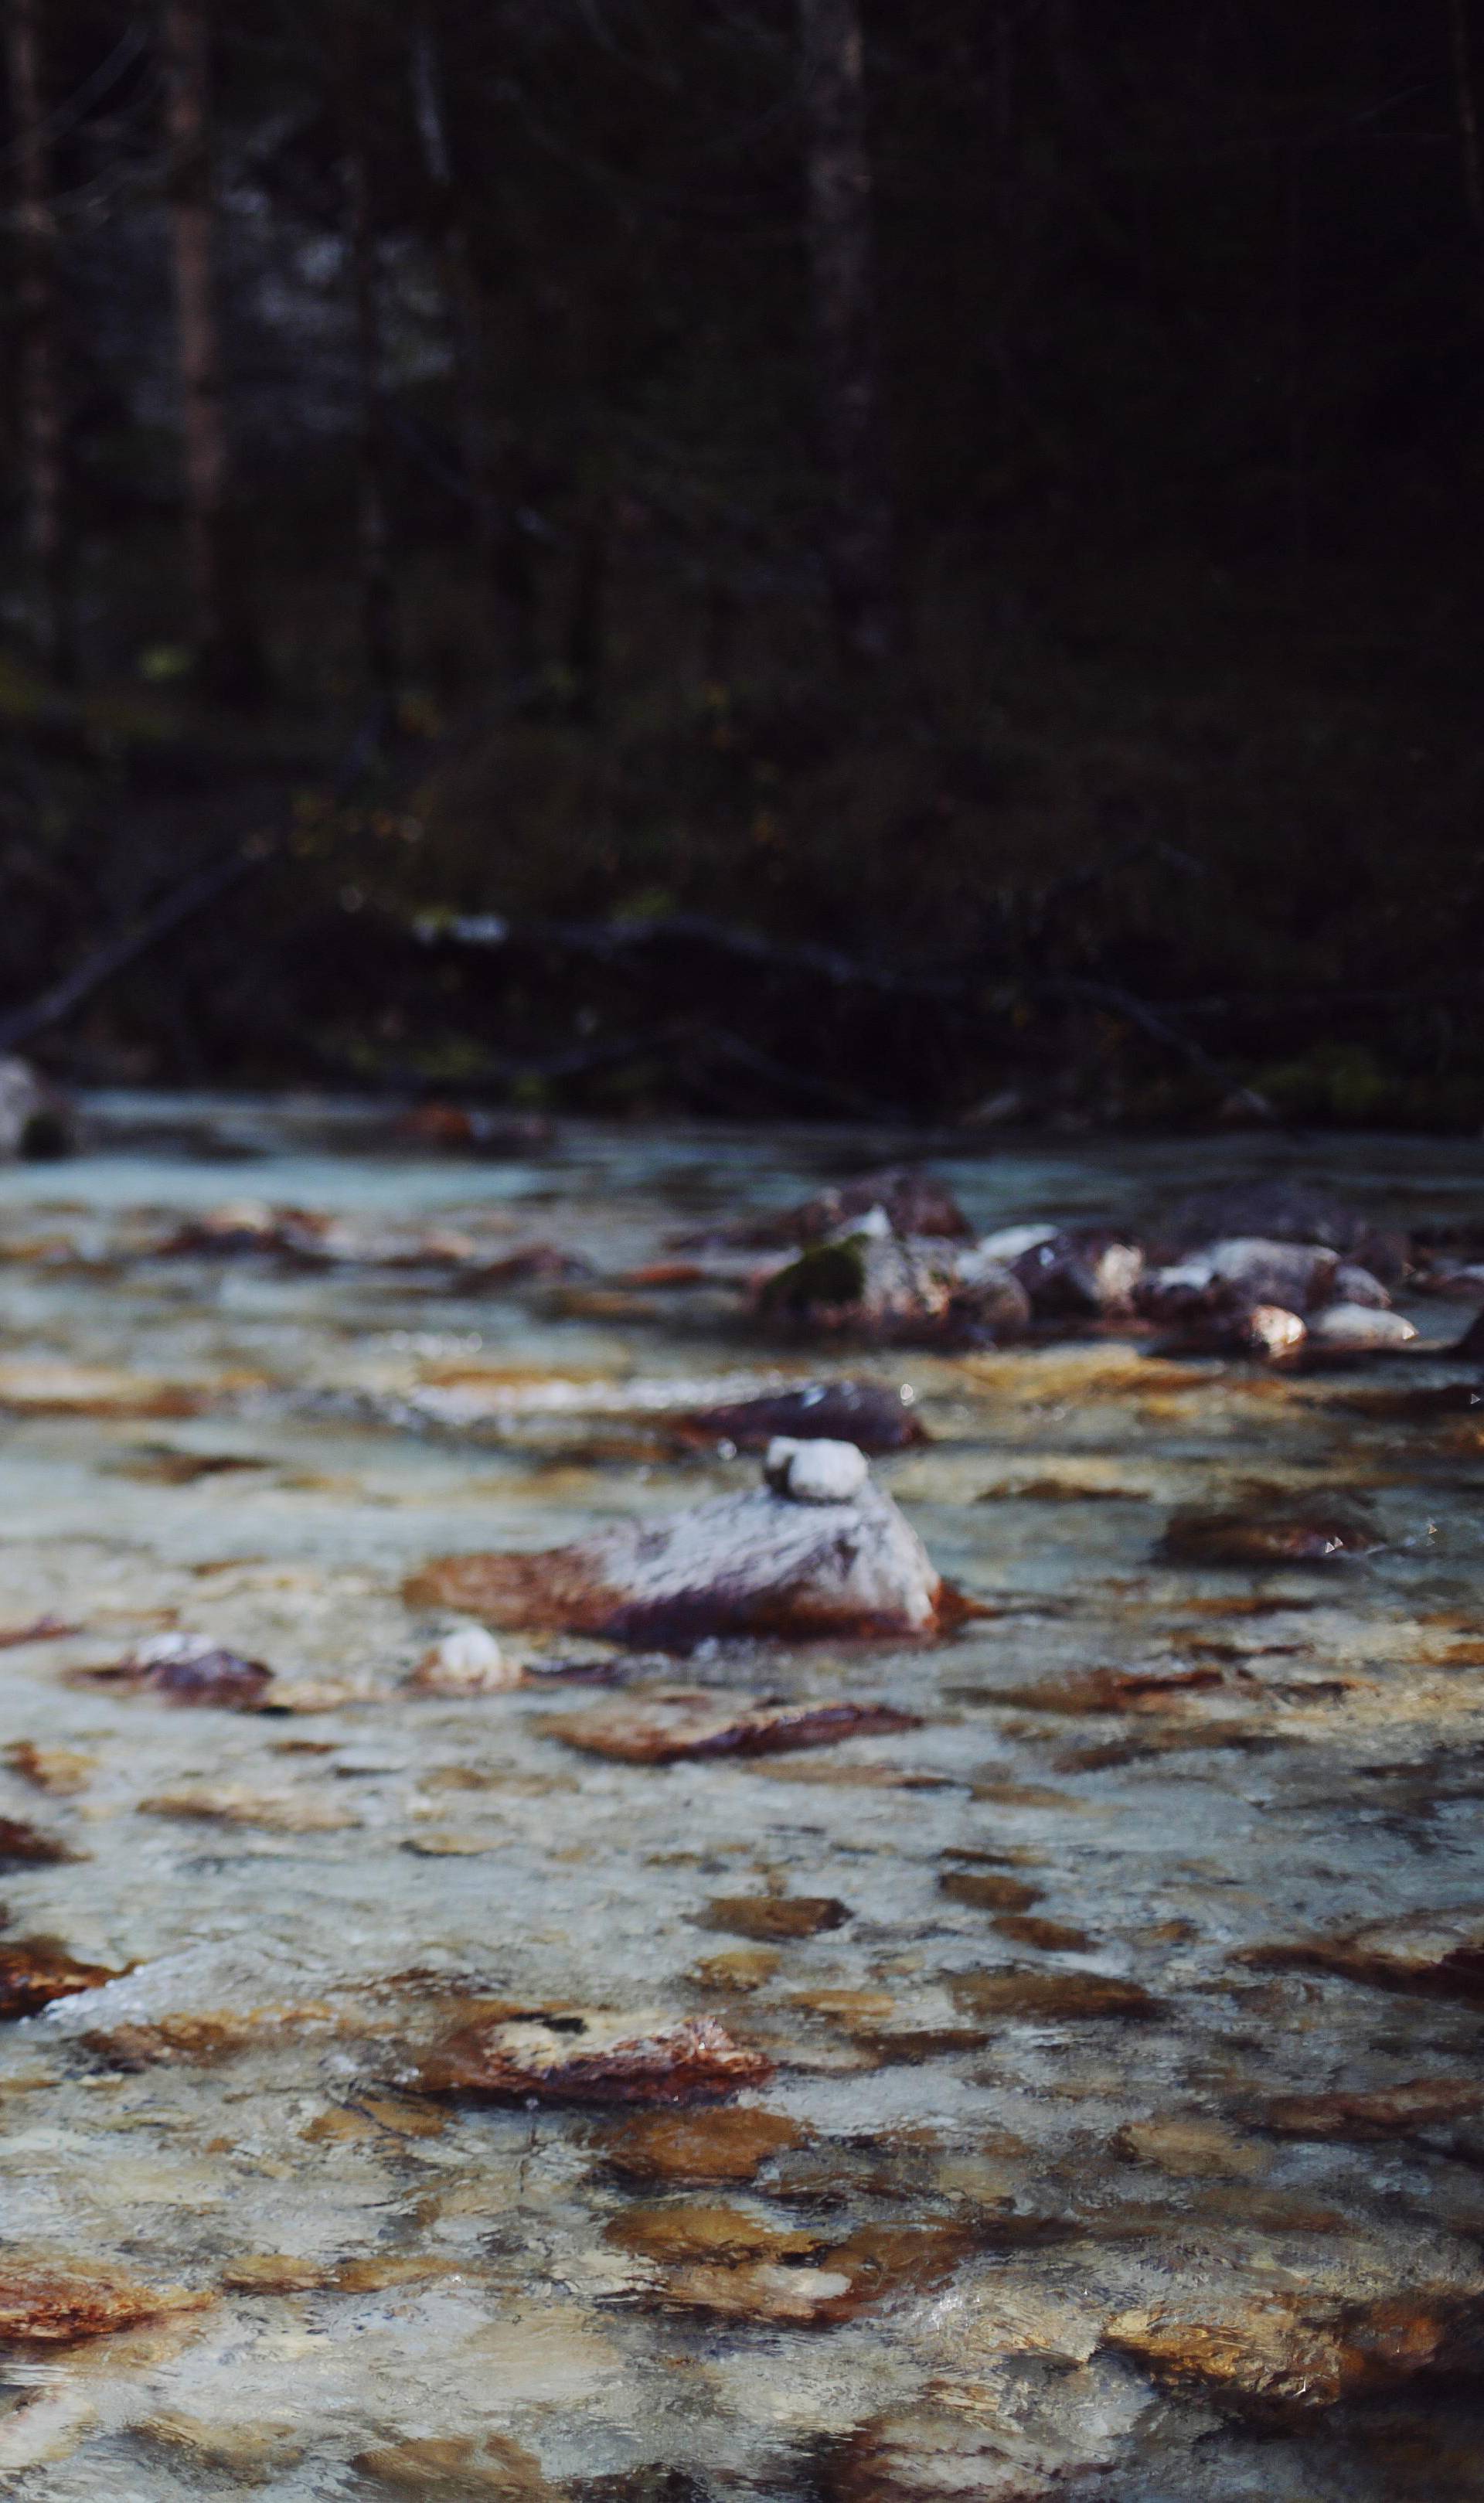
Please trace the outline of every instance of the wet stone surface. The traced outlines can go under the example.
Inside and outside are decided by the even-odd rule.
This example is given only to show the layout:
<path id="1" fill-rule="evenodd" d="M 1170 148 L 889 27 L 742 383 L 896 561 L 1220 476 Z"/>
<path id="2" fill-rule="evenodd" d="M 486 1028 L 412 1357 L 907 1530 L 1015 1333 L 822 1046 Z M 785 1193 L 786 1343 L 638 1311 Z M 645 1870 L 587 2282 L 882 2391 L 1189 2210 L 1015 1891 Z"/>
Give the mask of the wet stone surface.
<path id="1" fill-rule="evenodd" d="M 1094 1297 L 1054 1345 L 834 1351 L 759 1337 L 746 1266 L 669 1248 L 751 1229 L 903 1157 L 896 1140 L 587 1131 L 474 1171 L 424 1149 L 328 1152 L 310 1108 L 153 1106 L 146 1156 L 121 1102 L 95 1108 L 103 1144 L 65 1167 L 0 1171 L 0 2488 L 42 2503 L 473 2495 L 570 2503 L 1484 2503 L 1484 1416 L 1452 1302 L 1412 1296 L 1384 1246 L 1426 1221 L 1463 1233 L 1484 1215 L 1471 1153 L 1427 1144 L 1092 1146 L 935 1160 L 975 1236 L 1040 1221 L 1079 1244 L 1151 1240 L 1158 1212 L 1236 1180 L 1332 1191 L 1373 1230 L 1318 1237 L 1385 1276 L 1421 1347 L 1335 1375 L 1158 1352 Z M 423 1578 L 441 1556 L 535 1554 L 755 1490 L 762 1443 L 801 1429 L 800 1393 L 864 1382 L 881 1392 L 871 1479 L 979 1612 L 913 1641 L 727 1636 L 673 1653 L 559 1625 L 484 1636 Z"/>

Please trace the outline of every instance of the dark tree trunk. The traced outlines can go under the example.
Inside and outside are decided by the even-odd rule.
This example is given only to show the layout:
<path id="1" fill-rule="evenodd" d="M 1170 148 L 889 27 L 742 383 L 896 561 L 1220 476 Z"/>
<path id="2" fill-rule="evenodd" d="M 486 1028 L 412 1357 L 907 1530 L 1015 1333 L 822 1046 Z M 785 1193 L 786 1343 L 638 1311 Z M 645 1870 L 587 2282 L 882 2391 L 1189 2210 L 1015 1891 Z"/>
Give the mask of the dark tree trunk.
<path id="1" fill-rule="evenodd" d="M 799 0 L 806 107 L 808 225 L 818 373 L 820 440 L 831 488 L 826 556 L 842 648 L 852 661 L 880 664 L 900 651 L 903 630 L 893 501 L 889 480 L 881 389 L 871 169 L 867 139 L 863 36 L 857 0 Z"/>
<path id="2" fill-rule="evenodd" d="M 169 168 L 169 202 L 176 296 L 187 547 L 200 681 L 207 692 L 226 702 L 252 702 L 263 692 L 263 664 L 247 615 L 231 512 L 231 472 L 222 351 L 215 293 L 214 252 L 216 223 L 210 127 L 210 0 L 164 0 L 162 17 Z"/>
<path id="3" fill-rule="evenodd" d="M 34 639 L 43 667 L 62 681 L 75 674 L 67 571 L 65 416 L 59 326 L 56 223 L 52 201 L 52 179 L 41 38 L 44 0 L 8 0 L 7 45 L 13 112 L 12 151 L 16 169 L 17 293 L 18 320 L 17 396 L 24 511 Z"/>
<path id="4" fill-rule="evenodd" d="M 356 145 L 346 164 L 350 257 L 354 291 L 356 362 L 359 408 L 358 456 L 358 540 L 362 657 L 367 685 L 383 735 L 393 726 L 398 676 L 398 644 L 387 477 L 387 430 L 383 385 L 379 278 L 365 153 Z"/>
<path id="5" fill-rule="evenodd" d="M 510 479 L 510 462 L 492 417 L 492 383 L 488 314 L 483 287 L 461 215 L 443 100 L 441 67 L 433 29 L 426 19 L 414 36 L 412 58 L 415 111 L 428 173 L 442 201 L 443 220 L 439 245 L 450 328 L 465 481 L 495 643 L 500 666 L 517 688 L 532 683 L 537 669 L 535 579 L 529 545 L 520 524 Z"/>

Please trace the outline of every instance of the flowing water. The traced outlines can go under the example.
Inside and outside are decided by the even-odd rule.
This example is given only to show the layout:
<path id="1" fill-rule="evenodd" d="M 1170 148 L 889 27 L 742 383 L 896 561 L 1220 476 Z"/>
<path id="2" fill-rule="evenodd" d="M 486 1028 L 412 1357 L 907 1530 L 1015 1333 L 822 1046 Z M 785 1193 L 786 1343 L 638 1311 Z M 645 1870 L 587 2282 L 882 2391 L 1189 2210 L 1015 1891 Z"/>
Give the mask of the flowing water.
<path id="1" fill-rule="evenodd" d="M 68 1165 L 0 1172 L 0 1632 L 58 1625 L 0 1650 L 1 1812 L 57 1836 L 74 1856 L 6 1875 L 10 1941 L 50 1937 L 100 1978 L 0 2033 L 0 2275 L 46 2252 L 209 2300 L 97 2339 L 0 2348 L 0 2483 L 50 2503 L 257 2492 L 273 2503 L 360 2494 L 934 2503 L 1074 2493 L 1099 2503 L 1336 2503 L 1484 2495 L 1484 2422 L 1468 2363 L 1484 2308 L 1480 1970 L 1427 1948 L 1431 1917 L 1484 1906 L 1480 1426 L 1461 1394 L 1417 1415 L 1393 1390 L 1472 1378 L 1441 1358 L 1311 1377 L 1161 1360 L 1113 1338 L 984 1355 L 808 1354 L 761 1344 L 715 1286 L 630 1283 L 676 1228 L 794 1197 L 899 1144 L 821 1131 L 584 1130 L 524 1163 L 461 1164 L 395 1153 L 354 1107 L 109 1099 L 94 1106 L 93 1146 Z M 403 1578 L 443 1551 L 535 1546 L 753 1481 L 756 1459 L 677 1453 L 663 1415 L 777 1381 L 846 1373 L 911 1386 L 932 1440 L 874 1465 L 947 1572 L 988 1610 L 932 1648 L 712 1644 L 685 1663 L 535 1641 L 528 1684 L 460 1701 L 400 1685 L 451 1620 L 408 1609 Z M 420 2062 L 436 2032 L 490 2003 L 712 2015 L 777 2063 L 757 2126 L 481 2104 L 431 2092 Z M 1156 1211 L 1195 1183 L 1274 1170 L 1326 1179 L 1378 1217 L 1484 1217 L 1478 1151 L 1426 1141 L 1230 1141 L 1020 1147 L 936 1158 L 977 1222 Z M 563 1666 L 741 1693 L 881 1698 L 921 1717 L 910 1732 L 748 1763 L 618 1764 L 577 1753 L 545 1732 Z M 1156 1552 L 1176 1506 L 1252 1500 L 1253 1491 L 1339 1494 L 1373 1523 L 1375 1553 L 1324 1568 L 1190 1567 Z M 170 1628 L 206 1634 L 277 1671 L 288 1710 L 190 1710 L 83 1676 Z M 361 1261 L 162 1250 L 189 1214 L 244 1194 L 338 1216 Z M 492 1286 L 476 1267 L 536 1241 L 582 1255 L 593 1275 Z M 1304 1947 L 1386 1919 L 1400 1929 L 1366 1968 Z M 1403 2085 L 1448 2089 L 1401 2109 L 1338 2104 Z M 1415 1310 L 1440 1340 L 1460 1307 Z"/>

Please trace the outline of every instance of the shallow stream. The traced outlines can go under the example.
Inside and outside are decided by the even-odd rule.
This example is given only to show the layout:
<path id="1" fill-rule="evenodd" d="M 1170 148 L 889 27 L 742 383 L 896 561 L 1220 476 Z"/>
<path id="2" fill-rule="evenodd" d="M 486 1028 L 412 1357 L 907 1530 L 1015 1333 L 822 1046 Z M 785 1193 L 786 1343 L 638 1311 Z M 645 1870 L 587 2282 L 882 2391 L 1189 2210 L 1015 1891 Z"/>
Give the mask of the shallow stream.
<path id="1" fill-rule="evenodd" d="M 1484 1901 L 1484 1410 L 1394 1395 L 1472 1377 L 1438 1354 L 1328 1376 L 1160 1359 L 1118 1338 L 959 1357 L 771 1349 L 708 1285 L 634 1283 L 677 1229 L 793 1198 L 901 1145 L 846 1133 L 574 1129 L 524 1163 L 398 1155 L 353 1107 L 113 1098 L 93 1106 L 93 1145 L 69 1164 L 0 1171 L 0 1813 L 56 1836 L 75 1856 L 7 1872 L 8 1942 L 42 1937 L 118 1976 L 0 2029 L 0 2212 L 6 2243 L 211 2298 L 110 2336 L 0 2349 L 0 2485 L 45 2503 L 157 2503 L 252 2487 L 269 2503 L 394 2494 L 615 2503 L 966 2503 L 1073 2493 L 1093 2503 L 1357 2503 L 1484 2495 L 1476 2337 L 1484 2313 L 1484 1955 L 1451 1983 L 1404 1941 Z M 400 1684 L 453 1619 L 407 1608 L 403 1578 L 444 1551 L 546 1546 L 630 1509 L 658 1511 L 756 1480 L 757 1459 L 676 1451 L 665 1416 L 776 1383 L 847 1374 L 910 1387 L 931 1440 L 873 1464 L 944 1570 L 988 1611 L 933 1647 L 710 1645 L 685 1663 L 533 1639 L 527 1684 L 459 1701 Z M 777 2063 L 757 2128 L 466 2102 L 429 2091 L 420 2063 L 439 2029 L 486 2003 L 710 2015 Z M 1278 1170 L 1325 1180 L 1382 1220 L 1484 1218 L 1479 1151 L 1435 1142 L 1225 1140 L 1016 1147 L 934 1157 L 977 1223 L 1156 1211 L 1197 1182 Z M 542 1724 L 600 1698 L 562 1669 L 744 1694 L 884 1699 L 921 1718 L 915 1731 L 753 1762 L 625 1765 L 575 1753 Z M 1376 1552 L 1325 1568 L 1190 1567 L 1157 1557 L 1170 1512 L 1254 1491 L 1339 1494 L 1374 1521 Z M 200 1632 L 276 1670 L 291 1709 L 190 1710 L 81 1677 L 168 1629 Z M 163 1250 L 189 1215 L 242 1196 L 332 1214 L 377 1256 L 310 1263 Z M 580 1255 L 592 1274 L 493 1286 L 476 1266 L 538 1242 Z M 1387 1919 L 1404 1942 L 1361 1969 L 1303 1951 Z M 1432 2083 L 1446 2092 L 1388 2119 L 1383 2090 Z M 1467 1316 L 1436 1303 L 1408 1309 L 1438 1342 Z"/>

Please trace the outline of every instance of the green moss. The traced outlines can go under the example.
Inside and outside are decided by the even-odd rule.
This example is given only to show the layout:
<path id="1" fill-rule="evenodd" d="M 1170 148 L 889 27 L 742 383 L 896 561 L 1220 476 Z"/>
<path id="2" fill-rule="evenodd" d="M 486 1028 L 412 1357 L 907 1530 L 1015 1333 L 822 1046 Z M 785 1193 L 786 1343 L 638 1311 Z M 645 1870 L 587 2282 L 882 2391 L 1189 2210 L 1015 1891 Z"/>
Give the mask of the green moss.
<path id="1" fill-rule="evenodd" d="M 861 1238 L 853 1238 L 811 1248 L 768 1282 L 761 1298 L 765 1313 L 802 1316 L 816 1306 L 843 1308 L 859 1302 L 865 1287 L 865 1249 Z"/>

